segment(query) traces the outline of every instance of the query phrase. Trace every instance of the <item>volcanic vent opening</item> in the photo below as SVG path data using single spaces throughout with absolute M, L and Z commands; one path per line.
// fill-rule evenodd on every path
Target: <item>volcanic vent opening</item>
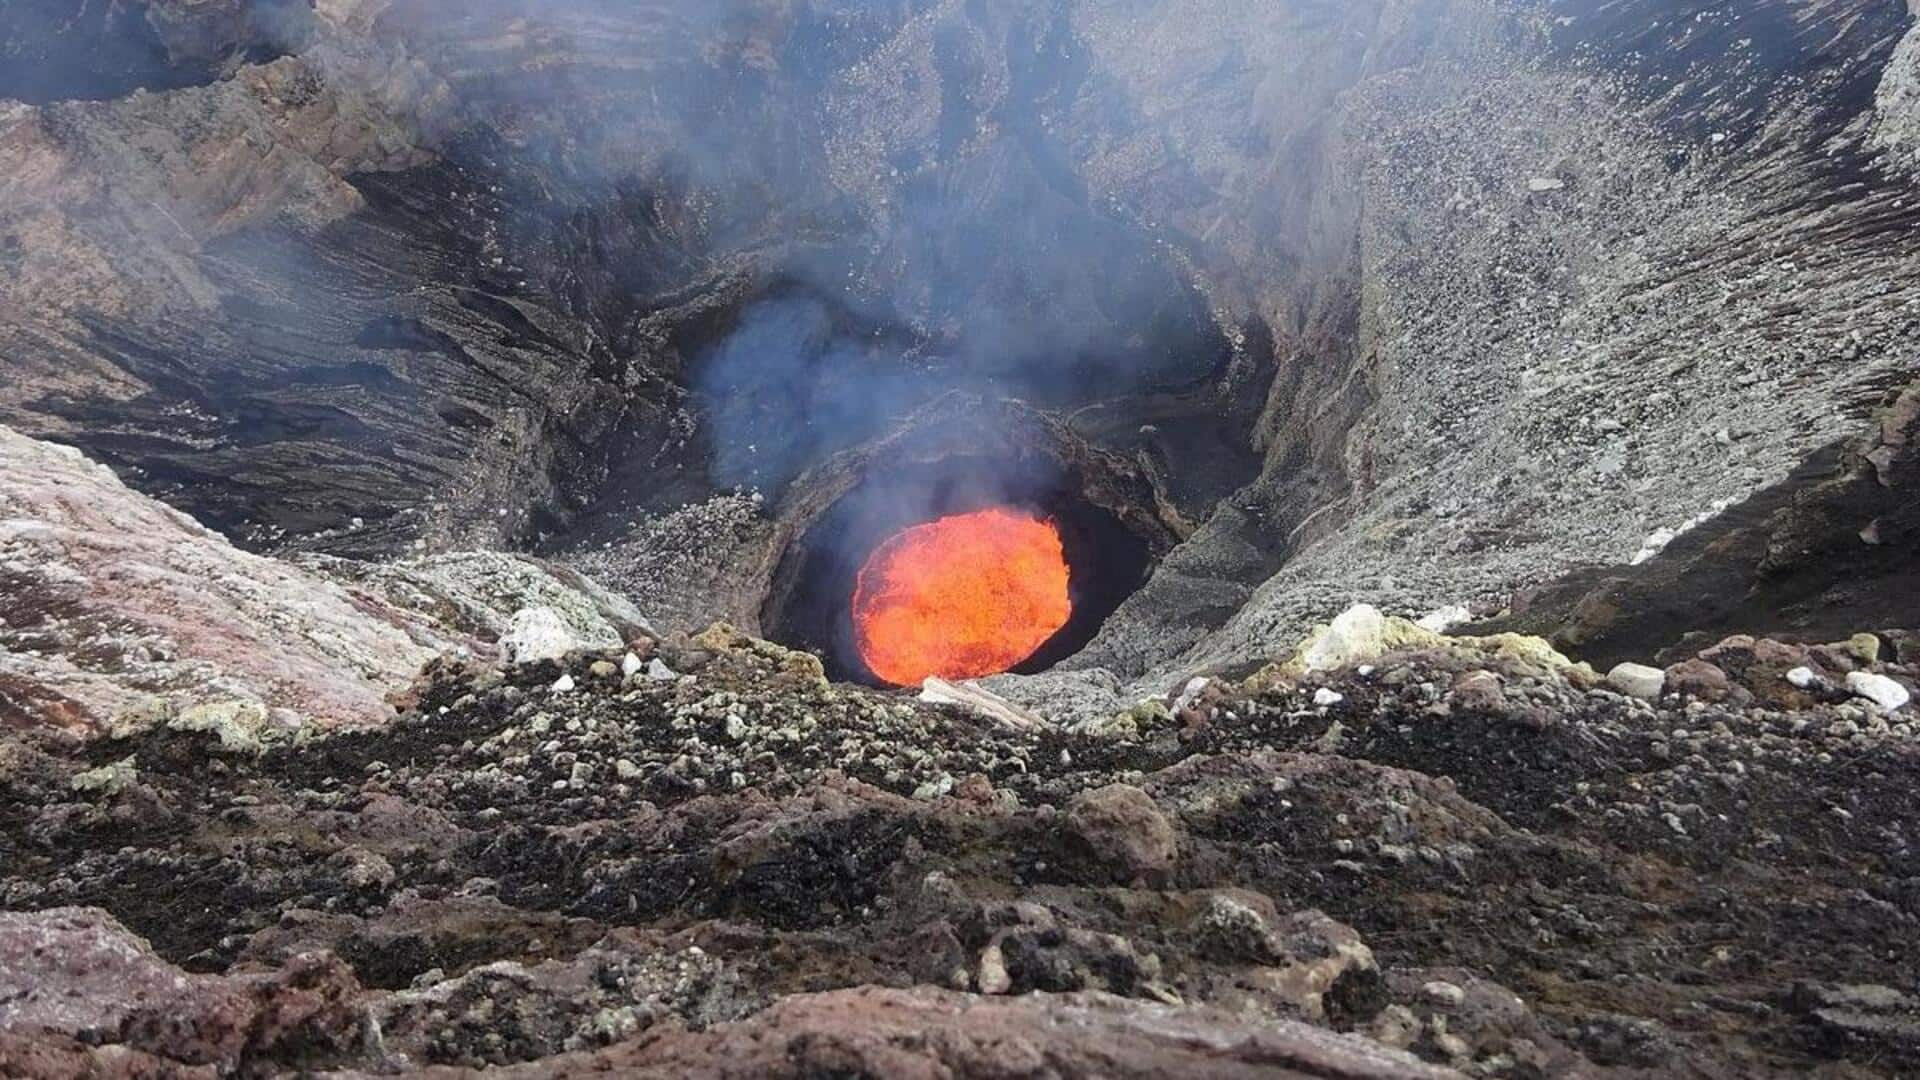
M 823 487 L 813 513 L 797 525 L 778 568 L 762 616 L 770 637 L 820 653 L 831 676 L 882 686 L 912 687 L 931 677 L 959 680 L 1009 672 L 1027 674 L 1047 670 L 1082 649 L 1121 603 L 1143 584 L 1156 558 L 1170 548 L 1175 536 L 1153 512 L 1151 490 L 1135 478 L 1044 455 L 1024 457 L 958 454 L 898 461 L 868 460 Z
M 1007 672 L 1025 661 L 1068 624 L 1071 614 L 1070 573 L 1059 529 L 1052 521 L 1006 507 L 992 507 L 909 527 L 881 544 L 858 571 L 851 607 L 859 656 L 879 680 L 908 687 L 932 677 L 962 680 Z

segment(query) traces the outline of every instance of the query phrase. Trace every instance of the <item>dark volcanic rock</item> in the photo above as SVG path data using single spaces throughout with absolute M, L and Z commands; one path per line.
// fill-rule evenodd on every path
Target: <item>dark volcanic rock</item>
M 267 61 L 298 45 L 312 29 L 312 16 L 305 6 L 284 0 L 140 0 L 78 7 L 63 0 L 18 0 L 0 11 L 0 96 L 38 104 L 61 99 L 103 99 L 121 96 L 137 88 L 156 91 L 204 84 L 228 73 L 241 63 Z
M 173 1061 L 230 1060 L 244 1069 L 516 1064 L 547 1070 L 681 1061 L 707 1070 L 727 1040 L 906 1064 L 915 1053 L 987 1070 L 971 1031 L 1055 1024 L 1034 1054 L 1082 1054 L 1062 1016 L 1126 1016 L 1149 1030 L 1213 1031 L 1236 1015 L 1232 1046 L 1293 1045 L 1287 1019 L 1361 1033 L 1439 1064 L 1516 1077 L 1592 1063 L 1782 1076 L 1836 1058 L 1865 1069 L 1899 1043 L 1899 1008 L 1821 1006 L 1784 1030 L 1778 1020 L 1795 983 L 1901 986 L 1920 920 L 1906 875 L 1920 774 L 1911 719 L 1845 700 L 1776 707 L 1628 699 L 1539 667 L 1442 646 L 1255 692 L 1220 686 L 1186 723 L 1150 709 L 1077 731 L 1007 726 L 973 714 L 823 680 L 816 659 L 722 630 L 654 644 L 671 677 L 594 675 L 618 650 L 506 668 L 440 663 L 415 688 L 413 709 L 386 730 L 334 733 L 254 753 L 213 753 L 207 735 L 162 729 L 77 749 L 11 739 L 0 756 L 0 903 L 13 910 L 97 905 L 153 944 L 116 946 L 131 993 L 147 978 L 185 979 L 210 1016 L 185 1042 L 114 1024 L 115 996 L 0 1022 L 10 1053 L 60 1057 L 88 1039 Z M 834 1028 L 857 1001 L 947 1036 L 911 1045 Z M 22 1000 L 83 1002 L 102 972 L 91 946 L 59 950 L 77 965 Z M 21 932 L 124 942 L 95 916 L 40 915 L 9 923 Z M 1178 1072 L 1171 1048 L 1132 1042 L 1108 1067 Z M 1464 673 L 1499 669 L 1507 710 L 1480 708 Z M 1048 998 L 1095 990 L 1130 1001 Z M 1277 1048 L 1265 1066 L 1306 1069 Z M 964 994 L 1016 995 L 1004 1008 Z

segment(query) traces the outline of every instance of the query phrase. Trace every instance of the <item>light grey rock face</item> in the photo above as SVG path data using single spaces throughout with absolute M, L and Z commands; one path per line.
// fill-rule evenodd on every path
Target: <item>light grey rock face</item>
M 1055 670 L 1031 676 L 1005 675 L 979 680 L 980 685 L 992 692 L 1040 714 L 1060 725 L 1100 721 L 1126 708 L 1133 700 L 1125 696 L 1121 681 L 1109 671 L 1097 668 L 1078 670 Z
M 403 608 L 433 612 L 440 620 L 482 640 L 505 639 L 523 612 L 532 609 L 547 614 L 528 617 L 546 622 L 572 642 L 563 648 L 611 649 L 624 645 L 635 633 L 658 636 L 645 616 L 629 601 L 570 568 L 521 555 L 499 552 L 453 552 L 389 563 L 366 563 L 322 556 L 299 556 L 294 562 L 376 594 Z
M 393 713 L 383 696 L 406 685 L 424 661 L 454 642 L 414 615 L 352 596 L 346 588 L 278 561 L 243 552 L 178 512 L 128 489 L 110 471 L 75 452 L 0 428 L 0 625 L 1 700 L 9 722 L 53 726 L 82 733 L 194 706 L 245 701 L 320 724 L 375 721 Z
M 1420 55 L 1359 85 L 1336 116 L 1344 161 L 1357 179 L 1357 348 L 1301 362 L 1333 367 L 1349 397 L 1316 392 L 1295 401 L 1339 423 L 1339 432 L 1277 431 L 1271 475 L 1233 501 L 1261 508 L 1239 530 L 1203 529 L 1071 664 L 1107 665 L 1142 690 L 1188 673 L 1256 660 L 1360 599 L 1409 617 L 1446 602 L 1499 611 L 1517 591 L 1578 566 L 1629 562 L 1660 529 L 1679 531 L 1781 480 L 1823 446 L 1857 434 L 1886 388 L 1919 365 L 1920 231 L 1911 225 L 1920 192 L 1908 178 L 1871 171 L 1864 115 L 1836 115 L 1821 89 L 1789 81 L 1755 99 L 1747 75 L 1703 59 L 1690 86 L 1662 75 L 1657 54 L 1629 75 L 1608 67 L 1629 61 L 1600 41 L 1587 62 L 1530 63 L 1520 51 L 1481 44 L 1443 63 Z M 1722 9 L 1710 21 L 1733 41 L 1802 18 L 1830 28 L 1830 52 L 1755 56 L 1782 71 L 1832 61 L 1838 86 L 1874 87 L 1904 26 L 1897 14 L 1861 5 L 1770 3 Z M 1283 570 L 1230 600 L 1217 577 L 1193 572 L 1260 540 L 1289 552 Z M 1240 610 L 1217 634 L 1187 622 L 1179 613 L 1199 599 Z M 1828 152 L 1860 165 L 1867 179 L 1834 200 Z M 1299 462 L 1311 446 L 1325 463 L 1318 488 L 1307 490 Z M 1577 41 L 1606 29 L 1603 18 L 1553 31 Z M 1764 101 L 1758 120 L 1736 126 L 1737 102 Z M 1533 191 L 1528 179 L 1550 177 L 1565 186 Z
M 1878 145 L 1900 166 L 1912 171 L 1920 171 L 1920 26 L 1916 26 L 1902 42 L 1889 62 L 1875 101 L 1874 137 Z
M 773 523 L 763 512 L 766 500 L 747 495 L 724 494 L 657 516 L 631 518 L 615 537 L 567 554 L 566 563 L 630 598 L 660 624 L 662 629 L 696 632 L 721 619 L 750 631 L 758 627 L 764 581 L 776 552 Z
M 397 567 L 368 567 L 339 560 L 316 560 L 303 567 L 242 551 L 177 511 L 127 488 L 111 471 L 66 448 L 0 429 L 0 721 L 90 735 L 113 728 L 167 721 L 221 732 L 223 742 L 257 741 L 265 730 L 382 722 L 394 713 L 387 696 L 406 688 L 425 661 L 442 652 L 487 651 L 519 608 L 541 602 L 567 638 L 603 648 L 624 644 L 626 631 L 646 626 L 636 611 L 576 576 L 520 557 L 489 554 L 452 555 Z

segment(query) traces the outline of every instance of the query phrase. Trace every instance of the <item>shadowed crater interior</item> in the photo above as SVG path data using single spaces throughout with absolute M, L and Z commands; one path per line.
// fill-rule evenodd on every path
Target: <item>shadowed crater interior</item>
M 1145 581 L 1153 565 L 1178 537 L 1149 482 L 1123 460 L 1091 450 L 1053 422 L 1017 407 L 978 408 L 948 402 L 869 450 L 839 457 L 798 481 L 791 500 L 799 508 L 761 616 L 770 637 L 821 653 L 833 678 L 880 683 L 857 649 L 852 604 L 860 570 L 878 548 L 907 529 L 944 518 L 998 507 L 1052 522 L 1059 533 L 1069 571 L 1070 618 L 1051 638 L 1012 671 L 1028 673 L 1044 670 L 1069 657 L 1091 640 L 1108 616 Z M 977 447 L 964 445 L 970 432 Z

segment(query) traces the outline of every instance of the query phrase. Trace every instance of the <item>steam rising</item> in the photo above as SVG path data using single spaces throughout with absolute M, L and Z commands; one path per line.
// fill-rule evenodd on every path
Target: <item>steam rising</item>
M 868 438 L 941 392 L 952 388 L 1068 406 L 1197 381 L 1226 359 L 1225 340 L 1167 244 L 1077 178 L 1057 135 L 1083 123 L 1071 20 L 1048 5 L 1001 3 L 912 11 L 919 5 L 837 2 L 787 7 L 752 3 L 663 5 L 689 46 L 598 39 L 632 6 L 573 1 L 540 14 L 537 24 L 565 38 L 565 52 L 597 57 L 628 46 L 640 51 L 611 77 L 596 68 L 588 81 L 565 67 L 518 82 L 487 84 L 477 96 L 502 115 L 538 117 L 522 127 L 536 154 L 553 159 L 592 191 L 663 191 L 708 209 L 683 241 L 698 258 L 723 260 L 737 243 L 756 245 L 755 283 L 718 338 L 692 351 L 689 379 L 719 482 L 776 488 L 823 453 Z
M 11 40 L 47 40 L 60 49 L 6 68 L 13 95 L 106 96 L 219 80 L 241 64 L 295 52 L 303 69 L 237 122 L 304 137 L 253 173 L 200 180 L 178 161 L 230 161 L 220 93 L 180 103 L 185 142 L 161 172 L 116 168 L 114 229 L 102 246 L 170 245 L 159 257 L 205 275 L 173 290 L 216 316 L 135 327 L 114 362 L 157 391 L 143 411 L 208 417 L 204 442 L 287 445 L 275 458 L 316 488 L 347 491 L 371 475 L 410 477 L 389 507 L 330 506 L 315 514 L 251 503 L 218 523 L 236 531 L 252 513 L 312 534 L 359 516 L 396 522 L 421 491 L 469 487 L 450 471 L 499 451 L 525 471 L 473 496 L 489 517 L 508 499 L 584 503 L 600 466 L 654 465 L 690 446 L 711 485 L 777 489 L 828 453 L 868 440 L 949 390 L 1060 408 L 1197 385 L 1230 355 L 1178 246 L 1085 179 L 1086 140 L 1138 123 L 1115 94 L 1087 82 L 1090 65 L 1076 7 L 1018 0 L 957 4 L 904 0 L 491 0 L 309 5 L 300 0 L 148 1 L 58 26 L 33 23 L 45 3 L 7 6 Z M 131 457 L 148 470 L 198 467 L 197 446 Z M 137 55 L 117 75 L 72 65 L 75 55 Z M 394 415 L 418 424 L 426 450 L 388 438 Z M 168 374 L 189 355 L 193 371 L 245 373 L 180 382 Z M 175 279 L 151 273 L 125 288 L 161 292 Z M 656 423 L 626 443 L 617 423 Z M 337 118 L 324 106 L 337 97 L 360 110 Z M 327 171 L 348 172 L 363 207 Z M 150 254 L 125 252 L 129 279 Z M 289 382 L 332 389 L 281 394 Z M 547 526 L 536 512 L 518 539 Z
M 897 351 L 877 342 L 856 340 L 836 326 L 827 305 L 814 297 L 769 298 L 745 310 L 737 327 L 698 363 L 698 400 L 719 434 L 712 444 L 714 475 L 724 484 L 778 489 L 801 469 L 832 452 L 884 431 L 887 418 L 899 415 L 924 396 L 930 381 L 923 372 L 911 369 Z

